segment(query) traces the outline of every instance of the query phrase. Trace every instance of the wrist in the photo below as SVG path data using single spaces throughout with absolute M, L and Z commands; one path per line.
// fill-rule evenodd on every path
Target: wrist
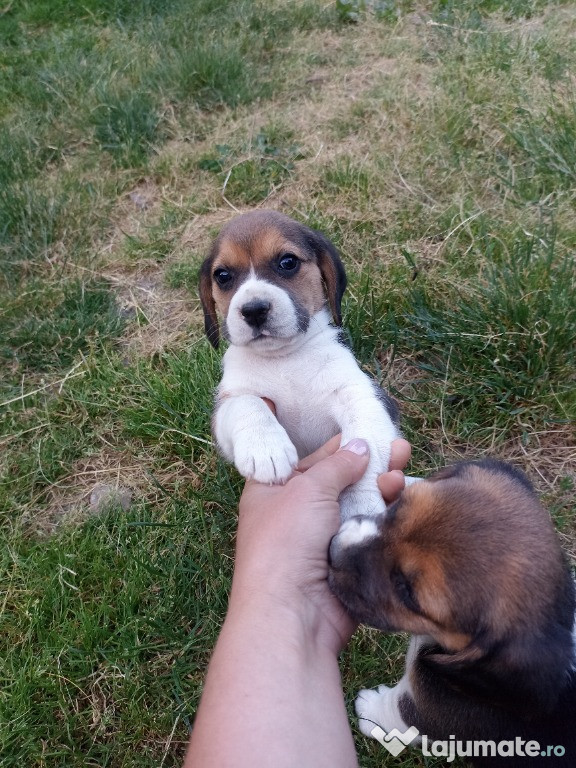
M 263 590 L 245 591 L 236 584 L 233 588 L 227 615 L 210 663 L 207 682 L 195 723 L 188 765 L 199 764 L 210 766 L 236 765 L 240 767 L 258 765 L 292 766 L 355 765 L 355 754 L 344 703 L 337 654 L 314 627 L 317 611 L 304 600 L 294 607 L 292 594 L 289 603 Z M 222 738 L 224 724 L 226 739 Z
M 237 626 L 253 626 L 256 632 L 260 632 L 272 641 L 313 654 L 327 653 L 336 659 L 340 651 L 350 637 L 352 627 L 349 633 L 334 625 L 329 614 L 325 609 L 326 601 L 334 601 L 338 610 L 345 614 L 344 609 L 327 589 L 327 594 L 319 594 L 312 586 L 305 592 L 295 585 L 283 584 L 280 589 L 266 583 L 256 588 L 251 585 L 233 582 L 228 612 L 226 621 Z

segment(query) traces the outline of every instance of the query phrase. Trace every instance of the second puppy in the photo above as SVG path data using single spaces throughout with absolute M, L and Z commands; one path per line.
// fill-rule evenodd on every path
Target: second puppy
M 404 676 L 396 687 L 361 691 L 355 703 L 361 732 L 374 736 L 415 728 L 430 741 L 459 742 L 458 753 L 473 757 L 472 764 L 521 768 L 531 766 L 576 766 L 576 715 L 575 596 L 574 581 L 550 519 L 524 475 L 509 465 L 491 459 L 452 466 L 407 489 L 381 520 L 362 518 L 346 521 L 331 542 L 330 586 L 355 619 L 384 631 L 407 631 L 413 634 Z
M 221 452 L 243 475 L 264 483 L 284 483 L 301 459 L 321 446 L 340 431 L 343 445 L 356 436 L 365 439 L 370 447 L 370 464 L 362 480 L 345 491 L 339 500 L 343 519 L 359 514 L 377 515 L 387 509 L 376 486 L 376 477 L 388 468 L 391 441 L 398 437 L 396 405 L 358 366 L 351 351 L 340 341 L 338 329 L 331 324 L 341 325 L 341 301 L 346 285 L 345 271 L 335 248 L 325 236 L 273 210 L 259 210 L 236 217 L 223 228 L 201 270 L 200 289 L 207 337 L 217 347 L 220 336 L 219 314 L 223 319 L 223 335 L 231 343 L 223 358 L 223 376 L 216 395 L 213 431 Z M 267 398 L 275 404 L 276 418 L 262 399 Z

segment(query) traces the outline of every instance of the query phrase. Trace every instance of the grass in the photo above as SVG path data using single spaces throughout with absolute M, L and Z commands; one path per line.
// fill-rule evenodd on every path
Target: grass
M 79 353 L 85 352 L 101 338 L 113 337 L 120 333 L 123 323 L 108 285 L 102 280 L 82 281 L 77 280 L 66 283 L 60 297 L 47 296 L 41 285 L 32 286 L 25 296 L 19 296 L 6 310 L 0 325 L 4 346 L 0 350 L 0 356 L 14 363 L 20 370 L 41 372 L 66 368 L 73 365 Z M 35 299 L 50 306 L 50 312 L 37 311 L 29 306 Z
M 204 339 L 196 283 L 198 267 L 218 229 L 238 209 L 273 206 L 325 232 L 341 250 L 351 280 L 344 306 L 345 325 L 360 362 L 400 400 L 404 431 L 414 445 L 411 474 L 424 473 L 455 459 L 492 454 L 525 468 L 548 505 L 569 554 L 576 559 L 574 422 L 576 415 L 574 340 L 576 333 L 574 87 L 576 3 L 506 0 L 337 3 L 200 0 L 192 6 L 183 0 L 89 0 L 85 2 L 26 0 L 3 9 L 0 15 L 0 551 L 3 591 L 0 616 L 0 752 L 2 765 L 172 766 L 180 764 L 213 644 L 224 615 L 232 570 L 238 475 L 218 458 L 210 442 L 211 393 L 218 377 L 219 357 Z M 360 630 L 341 661 L 349 709 L 358 688 L 399 679 L 407 639 Z M 388 759 L 379 745 L 356 737 L 362 766 L 424 766 L 416 750 Z M 97 512 L 89 501 L 98 482 L 132 489 L 132 506 Z

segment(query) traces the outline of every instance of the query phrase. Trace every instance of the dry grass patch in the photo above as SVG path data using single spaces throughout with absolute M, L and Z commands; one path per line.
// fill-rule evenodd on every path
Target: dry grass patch
M 117 279 L 118 290 L 116 294 L 123 312 L 134 317 L 135 322 L 131 324 L 121 341 L 129 356 L 147 357 L 184 342 L 198 317 L 196 303 L 192 301 L 188 292 L 169 288 L 165 285 L 164 269 L 155 270 L 147 269 Z
M 158 467 L 148 455 L 135 455 L 127 450 L 109 448 L 75 462 L 69 473 L 48 487 L 44 493 L 44 499 L 32 503 L 23 513 L 22 522 L 27 530 L 35 536 L 55 535 L 63 526 L 79 526 L 94 516 L 107 512 L 111 506 L 120 508 L 126 511 L 133 505 L 148 504 L 156 506 L 159 511 L 165 502 L 166 490 L 177 495 L 182 489 L 188 492 L 199 489 L 204 481 L 202 471 L 181 460 L 175 459 L 165 466 Z

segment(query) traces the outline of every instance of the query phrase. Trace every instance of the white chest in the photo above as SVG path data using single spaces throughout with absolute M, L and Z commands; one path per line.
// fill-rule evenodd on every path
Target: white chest
M 340 427 L 333 414 L 333 402 L 341 388 L 348 385 L 357 377 L 362 380 L 366 379 L 349 351 L 334 339 L 328 345 L 301 350 L 293 354 L 271 359 L 254 356 L 231 346 L 224 358 L 224 374 L 220 387 L 220 393 L 228 395 L 249 394 L 267 398 L 274 402 L 277 419 L 287 432 L 301 458 L 318 448 L 340 431 Z

